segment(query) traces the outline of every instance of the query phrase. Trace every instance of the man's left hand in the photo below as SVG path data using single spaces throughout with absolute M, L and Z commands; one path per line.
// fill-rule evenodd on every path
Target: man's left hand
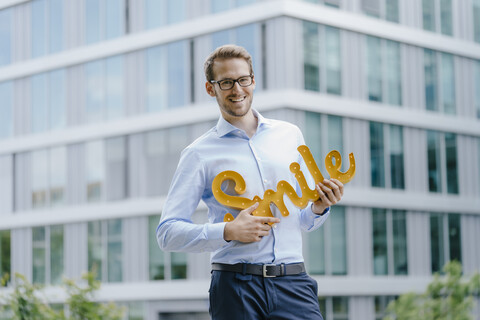
M 320 196 L 320 198 L 312 204 L 312 211 L 316 214 L 321 214 L 329 207 L 339 202 L 344 194 L 344 185 L 338 180 L 333 178 L 329 180 L 326 179 L 316 185 L 316 189 Z

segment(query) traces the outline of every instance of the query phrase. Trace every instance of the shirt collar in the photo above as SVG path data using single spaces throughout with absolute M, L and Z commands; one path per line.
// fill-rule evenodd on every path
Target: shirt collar
M 232 132 L 240 129 L 231 124 L 224 119 L 223 116 L 220 116 L 216 126 L 217 133 L 219 137 L 222 137 Z M 252 109 L 254 116 L 258 119 L 257 132 L 265 125 L 269 125 L 270 124 L 270 120 L 263 117 L 259 112 L 254 109 Z

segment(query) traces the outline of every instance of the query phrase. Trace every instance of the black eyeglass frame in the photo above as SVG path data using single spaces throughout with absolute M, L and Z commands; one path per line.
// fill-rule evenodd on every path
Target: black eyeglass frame
M 218 84 L 220 89 L 224 91 L 230 90 L 234 87 L 235 83 L 237 83 L 242 87 L 247 87 L 252 85 L 254 76 L 255 75 L 251 74 L 249 75 L 243 76 L 236 79 L 225 79 L 217 81 L 215 80 L 210 80 L 209 82 L 213 84 L 217 83 Z M 242 80 L 244 78 L 250 78 L 250 83 L 246 85 L 242 85 L 240 82 L 241 78 Z M 232 81 L 232 85 L 230 87 L 226 88 L 222 88 L 222 83 L 223 83 L 227 81 Z

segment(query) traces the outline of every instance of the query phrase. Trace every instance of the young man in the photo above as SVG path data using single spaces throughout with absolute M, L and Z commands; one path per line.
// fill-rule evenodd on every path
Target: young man
M 213 319 L 321 319 L 317 295 L 317 283 L 304 272 L 301 231 L 313 231 L 323 223 L 330 213 L 329 207 L 339 201 L 343 195 L 343 184 L 336 179 L 326 180 L 316 186 L 321 198 L 302 210 L 285 201 L 290 214 L 283 218 L 276 207 L 272 206 L 273 217 L 260 217 L 252 215 L 258 204 L 239 212 L 218 203 L 212 193 L 212 181 L 219 172 L 233 170 L 241 174 L 248 188 L 242 196 L 251 199 L 256 195 L 262 198 L 266 189 L 275 189 L 278 182 L 283 179 L 298 189 L 298 184 L 288 167 L 293 162 L 304 163 L 296 147 L 304 144 L 303 136 L 297 127 L 289 123 L 265 118 L 251 108 L 255 85 L 251 57 L 244 48 L 233 45 L 225 45 L 212 52 L 205 62 L 206 90 L 209 95 L 216 98 L 221 115 L 216 126 L 195 141 L 183 151 L 163 211 L 157 231 L 157 239 L 161 249 L 171 251 L 198 252 L 211 251 L 212 273 L 210 292 L 210 313 Z M 193 224 L 191 218 L 200 200 L 204 201 L 208 208 L 209 223 Z M 224 214 L 232 212 L 236 218 L 230 222 L 223 222 Z M 228 194 L 235 187 L 232 183 L 223 187 Z

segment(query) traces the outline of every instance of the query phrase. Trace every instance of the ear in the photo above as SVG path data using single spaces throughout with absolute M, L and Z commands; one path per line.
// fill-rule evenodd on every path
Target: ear
M 206 91 L 211 97 L 215 97 L 216 95 L 215 91 L 214 84 L 211 83 L 207 81 L 205 84 Z

